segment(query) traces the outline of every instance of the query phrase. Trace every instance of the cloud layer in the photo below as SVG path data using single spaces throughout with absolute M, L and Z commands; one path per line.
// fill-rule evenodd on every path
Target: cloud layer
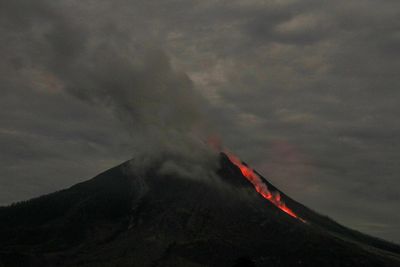
M 400 3 L 391 0 L 311 1 L 187 1 L 17 1 L 0 1 L 0 51 L 1 121 L 0 132 L 1 154 L 0 203 L 7 203 L 53 191 L 87 178 L 132 156 L 132 151 L 140 145 L 151 148 L 152 144 L 139 141 L 153 133 L 152 139 L 164 144 L 169 140 L 191 139 L 191 135 L 182 137 L 181 132 L 199 133 L 218 132 L 225 144 L 286 192 L 301 202 L 350 226 L 391 240 L 400 241 L 399 216 L 393 212 L 399 209 L 398 185 L 400 146 L 397 141 L 400 128 L 397 124 L 399 91 L 400 46 Z

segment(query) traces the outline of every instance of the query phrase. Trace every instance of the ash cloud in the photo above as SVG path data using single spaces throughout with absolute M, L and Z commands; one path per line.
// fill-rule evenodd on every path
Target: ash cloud
M 161 161 L 160 172 L 167 174 L 174 173 L 185 177 L 206 178 L 210 176 L 216 168 L 217 156 L 209 149 L 205 143 L 207 132 L 205 117 L 209 106 L 207 102 L 193 87 L 193 83 L 185 73 L 173 69 L 170 61 L 166 54 L 160 49 L 155 49 L 140 51 L 134 51 L 134 54 L 124 53 L 119 49 L 102 46 L 99 48 L 90 48 L 95 53 L 89 52 L 79 58 L 78 62 L 73 62 L 70 67 L 71 71 L 62 71 L 69 74 L 64 79 L 64 90 L 70 94 L 92 105 L 103 105 L 111 110 L 124 124 L 132 136 L 132 142 L 135 158 L 148 157 L 147 161 Z M 147 168 L 148 166 L 139 166 L 134 159 L 132 170 L 136 171 L 140 168 Z
M 122 48 L 110 47 L 106 44 L 101 44 L 99 48 L 89 48 L 87 52 L 81 55 L 61 72 L 65 91 L 83 101 L 95 105 L 102 105 L 110 109 L 124 124 L 132 136 L 132 145 L 136 158 L 146 156 L 151 161 L 167 161 L 161 166 L 162 172 L 176 170 L 176 173 L 184 176 L 207 177 L 208 169 L 215 171 L 215 164 L 198 165 L 205 162 L 203 158 L 211 158 L 216 162 L 216 157 L 211 150 L 204 149 L 206 137 L 206 124 L 204 118 L 209 105 L 205 99 L 194 90 L 192 82 L 185 73 L 174 70 L 167 55 L 161 49 L 144 49 L 137 51 L 124 53 Z M 133 170 L 145 167 L 135 164 Z M 200 171 L 204 168 L 205 172 Z
M 132 170 L 139 171 L 158 161 L 161 174 L 177 174 L 185 177 L 198 178 L 208 178 L 217 166 L 217 155 L 211 150 L 207 148 L 205 142 L 207 129 L 204 118 L 210 107 L 208 102 L 195 88 L 187 74 L 174 68 L 169 57 L 157 41 L 143 43 L 130 39 L 127 32 L 118 31 L 112 20 L 106 25 L 96 25 L 78 20 L 68 11 L 68 7 L 64 10 L 50 1 L 38 1 L 34 3 L 23 1 L 16 1 L 12 3 L 1 2 L 3 38 L 12 45 L 1 50 L 5 59 L 1 67 L 7 70 L 7 64 L 11 64 L 15 71 L 24 78 L 17 90 L 37 90 L 30 85 L 35 82 L 47 93 L 66 94 L 94 107 L 108 109 L 120 120 L 130 135 L 129 145 L 134 157 Z M 2 80 L 3 85 L 15 86 L 16 77 L 7 78 L 5 74 Z

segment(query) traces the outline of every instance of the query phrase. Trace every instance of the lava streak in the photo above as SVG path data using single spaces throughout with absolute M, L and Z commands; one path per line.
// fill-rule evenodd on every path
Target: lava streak
M 303 222 L 306 222 L 297 215 L 290 209 L 286 205 L 281 199 L 280 193 L 278 191 L 272 192 L 268 189 L 267 185 L 262 181 L 259 175 L 254 172 L 254 170 L 243 164 L 241 160 L 237 157 L 230 153 L 225 152 L 231 162 L 239 168 L 241 172 L 253 185 L 258 193 L 266 199 L 268 200 L 280 209 L 289 215 Z

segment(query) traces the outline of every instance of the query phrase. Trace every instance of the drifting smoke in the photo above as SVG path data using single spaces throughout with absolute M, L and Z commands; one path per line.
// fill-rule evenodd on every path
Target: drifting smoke
M 204 168 L 204 173 L 200 163 L 211 162 L 213 151 L 205 149 L 204 138 L 204 122 L 203 118 L 207 102 L 194 89 L 192 83 L 186 74 L 176 71 L 172 67 L 168 58 L 161 50 L 154 50 L 146 51 L 139 61 L 134 55 L 130 57 L 118 55 L 118 51 L 102 50 L 94 53 L 83 65 L 74 66 L 74 75 L 65 79 L 66 84 L 65 91 L 88 103 L 96 105 L 104 105 L 112 110 L 125 124 L 132 136 L 136 159 L 146 157 L 138 161 L 162 161 L 160 171 L 167 174 L 174 172 L 183 176 L 189 176 L 202 177 L 209 173 L 210 167 Z M 134 170 L 139 168 L 136 160 Z M 86 62 L 90 62 L 89 66 Z
M 208 149 L 204 142 L 206 134 L 203 117 L 208 106 L 207 101 L 194 89 L 191 81 L 185 73 L 174 70 L 167 56 L 160 50 L 147 50 L 137 59 L 134 55 L 130 57 L 118 55 L 118 51 L 104 49 L 95 54 L 86 62 L 91 62 L 90 66 L 85 65 L 73 69 L 77 72 L 77 76 L 66 78 L 67 85 L 64 89 L 69 93 L 89 103 L 107 106 L 123 121 L 132 135 L 134 142 L 133 146 L 135 151 L 133 166 L 135 171 L 149 167 L 145 165 L 138 165 L 137 158 L 141 162 L 146 161 L 150 164 L 156 162 L 160 163 L 159 170 L 162 174 L 177 174 L 184 177 L 201 178 L 208 177 L 216 170 L 216 158 L 217 154 Z
M 176 173 L 183 176 L 207 177 L 217 166 L 216 154 L 204 144 L 207 128 L 203 119 L 210 105 L 195 88 L 188 75 L 173 68 L 170 59 L 157 42 L 139 41 L 128 31 L 119 30 L 118 18 L 109 18 L 108 25 L 99 25 L 83 20 L 78 23 L 68 11 L 67 4 L 65 11 L 54 7 L 51 1 L 37 0 L 34 4 L 28 1 L 13 1 L 0 4 L 0 14 L 6 25 L 14 30 L 0 29 L 3 36 L 18 45 L 5 47 L 3 60 L 9 64 L 14 63 L 17 73 L 35 73 L 34 79 L 27 78 L 26 84 L 33 84 L 39 80 L 43 89 L 59 94 L 66 94 L 97 108 L 105 107 L 121 120 L 131 134 L 134 169 L 145 168 L 153 162 L 158 162 L 160 171 L 164 174 Z M 8 55 L 20 55 L 16 60 Z M 7 14 L 21 14 L 19 18 Z

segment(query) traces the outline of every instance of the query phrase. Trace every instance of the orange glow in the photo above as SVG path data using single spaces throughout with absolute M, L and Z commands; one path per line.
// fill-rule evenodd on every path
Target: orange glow
M 259 175 L 254 172 L 254 170 L 243 164 L 241 160 L 233 154 L 225 152 L 231 162 L 238 167 L 243 175 L 251 182 L 258 193 L 263 197 L 268 200 L 277 207 L 289 215 L 303 222 L 307 222 L 301 218 L 297 215 L 290 209 L 286 205 L 281 198 L 279 191 L 272 192 L 268 189 L 267 185 L 262 181 Z

